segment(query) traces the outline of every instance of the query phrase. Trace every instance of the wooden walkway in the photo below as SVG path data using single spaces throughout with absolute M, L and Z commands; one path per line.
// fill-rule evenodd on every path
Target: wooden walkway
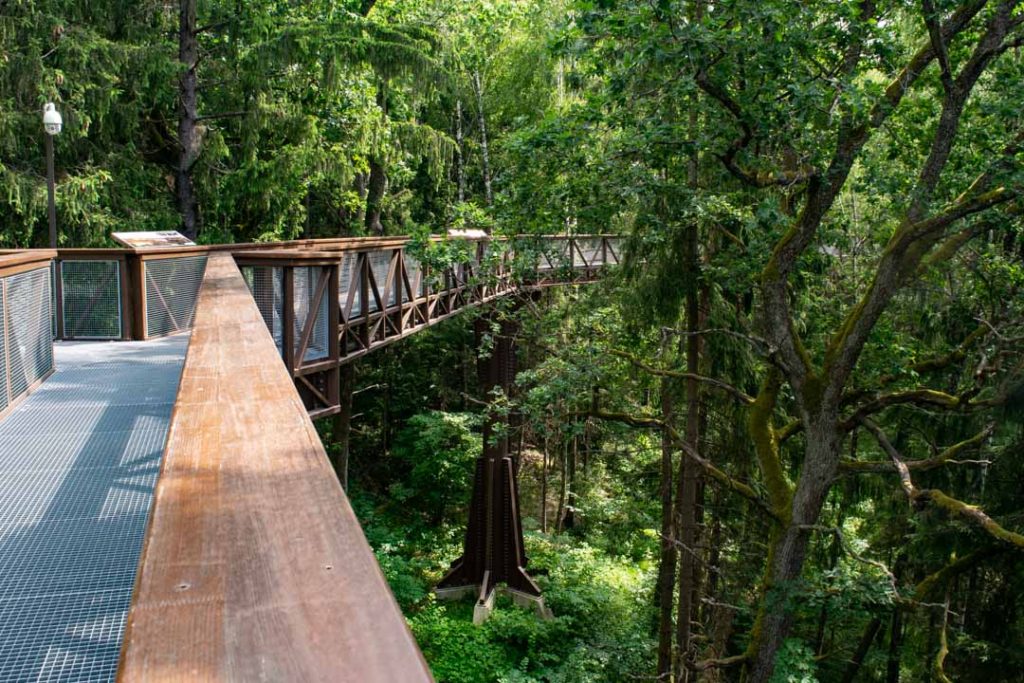
M 431 677 L 379 568 L 264 321 L 231 255 L 211 254 L 200 290 L 192 336 L 166 450 L 136 596 L 130 614 L 121 677 L 130 681 L 248 681 L 417 682 Z
M 552 236 L 492 253 L 488 240 L 471 243 L 464 263 L 433 269 L 409 253 L 406 238 L 325 240 L 276 244 L 131 250 L 61 250 L 49 278 L 51 252 L 0 253 L 2 341 L 7 402 L 0 406 L 0 681 L 305 681 L 414 683 L 432 679 L 317 436 L 312 419 L 339 411 L 338 375 L 341 365 L 471 307 L 529 288 L 593 281 L 618 259 L 616 239 L 606 236 Z M 50 379 L 50 302 L 57 304 L 53 322 L 57 337 L 139 340 L 57 344 L 57 371 Z M 24 375 L 26 338 L 47 352 L 32 379 L 13 387 L 10 377 Z M 31 291 L 11 278 L 36 270 Z M 189 328 L 192 336 L 157 337 Z
M 153 342 L 105 343 L 70 342 L 55 345 L 57 371 L 0 423 L 0 681 L 110 681 L 115 676 L 128 609 L 188 337 L 176 336 Z

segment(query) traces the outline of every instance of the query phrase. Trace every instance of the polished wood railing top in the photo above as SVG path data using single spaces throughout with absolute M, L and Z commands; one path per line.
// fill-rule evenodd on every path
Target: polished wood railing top
M 47 265 L 58 255 L 54 250 L 38 250 L 10 251 L 0 251 L 0 276 L 6 276 Z
M 265 324 L 231 255 L 211 253 L 201 290 L 127 628 L 119 678 L 125 681 L 178 680 L 231 680 L 428 681 L 431 677 L 368 545 Z

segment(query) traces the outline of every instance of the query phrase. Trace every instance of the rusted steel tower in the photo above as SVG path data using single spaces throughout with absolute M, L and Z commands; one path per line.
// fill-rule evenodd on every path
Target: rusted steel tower
M 477 460 L 463 555 L 455 562 L 436 590 L 438 597 L 455 599 L 470 593 L 478 594 L 474 612 L 474 623 L 482 623 L 490 615 L 498 590 L 509 593 L 518 604 L 532 605 L 543 618 L 549 616 L 539 588 L 526 571 L 527 561 L 523 540 L 516 472 L 510 454 L 507 417 L 491 412 L 486 419 L 483 432 L 484 445 L 483 456 Z M 515 338 L 520 330 L 517 321 L 507 318 L 500 321 L 490 356 L 479 361 L 478 370 L 484 393 L 490 393 L 496 386 L 508 395 L 516 374 Z M 478 345 L 482 339 L 487 321 L 478 321 L 476 330 Z

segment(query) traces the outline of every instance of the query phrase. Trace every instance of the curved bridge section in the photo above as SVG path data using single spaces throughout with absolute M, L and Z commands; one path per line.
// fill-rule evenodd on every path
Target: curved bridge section
M 119 603 L 104 606 L 102 644 L 93 645 L 89 629 L 78 644 L 103 661 L 94 680 L 112 680 L 115 651 L 120 647 L 119 681 L 220 680 L 428 681 L 431 677 L 332 469 L 311 419 L 337 412 L 340 366 L 465 310 L 520 290 L 596 279 L 605 266 L 619 263 L 616 239 L 598 236 L 461 242 L 455 258 L 440 263 L 405 239 L 348 239 L 165 249 L 96 249 L 0 253 L 0 425 L 19 430 L 36 397 L 65 404 L 74 391 L 93 401 L 97 392 L 72 373 L 56 375 L 80 385 L 43 382 L 53 370 L 53 340 L 148 340 L 190 331 L 179 387 L 164 403 L 170 417 L 165 449 L 146 454 L 156 489 L 132 490 L 141 504 L 132 518 L 145 533 L 138 565 L 139 536 L 106 538 L 93 569 L 85 562 L 66 561 L 52 577 L 33 574 L 33 593 L 5 596 L 36 611 L 22 614 L 29 623 L 53 621 L 53 610 L 23 598 L 67 594 L 61 581 L 84 582 L 113 573 L 124 578 Z M 62 492 L 52 510 L 77 510 L 122 493 L 123 450 L 101 447 L 110 429 L 101 424 L 82 434 L 62 467 L 37 468 L 39 485 Z M 9 639 L 0 632 L 0 678 L 57 680 L 61 675 L 41 676 L 26 648 L 20 631 Z M 100 371 L 98 382 L 115 382 L 125 371 L 113 346 L 81 345 Z M 33 427 L 16 437 L 39 453 L 57 453 L 44 442 L 50 432 Z M 7 566 L 36 566 L 27 544 L 9 545 Z M 151 360 L 161 343 L 117 346 L 133 357 Z M 118 417 L 143 394 L 125 385 L 130 396 L 114 403 Z M 10 449 L 0 448 L 0 467 L 14 463 Z M 73 370 L 66 356 L 57 355 L 57 372 Z M 112 475 L 70 477 L 76 469 Z M 479 582 L 483 598 L 493 587 L 491 578 Z M 143 422 L 125 417 L 125 434 Z M 187 345 L 181 337 L 166 341 L 177 349 Z M 41 526 L 34 549 L 49 538 Z M 460 575 L 460 581 L 477 584 L 478 578 Z M 142 384 L 153 390 L 152 374 Z M 51 430 L 62 439 L 68 429 Z
M 608 236 L 581 236 L 462 241 L 460 256 L 435 266 L 422 261 L 423 247 L 405 239 L 336 241 L 308 247 L 235 252 L 235 256 L 266 323 L 304 401 L 314 419 L 339 412 L 338 367 L 468 309 L 524 289 L 595 281 L 605 266 L 619 264 L 619 238 Z

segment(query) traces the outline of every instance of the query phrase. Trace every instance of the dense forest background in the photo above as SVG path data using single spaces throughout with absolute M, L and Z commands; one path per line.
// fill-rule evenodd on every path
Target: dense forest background
M 467 314 L 360 361 L 344 378 L 353 400 L 352 423 L 320 426 L 384 571 L 435 674 L 440 681 L 1024 681 L 1024 284 L 1021 194 L 1024 11 L 1016 1 L 952 1 L 406 0 L 0 0 L 0 248 L 44 246 L 47 236 L 41 105 L 55 101 L 66 123 L 55 145 L 60 246 L 104 246 L 113 230 L 179 229 L 205 243 L 376 234 L 425 234 L 472 226 L 496 233 L 617 233 L 627 237 L 624 265 L 597 285 L 558 288 L 500 306 L 475 322 Z M 460 552 L 472 470 L 486 406 L 511 414 L 531 569 L 556 617 L 548 622 L 504 604 L 483 627 L 472 626 L 470 604 L 438 603 L 429 591 Z M 475 366 L 500 318 L 520 321 L 520 374 L 509 396 L 478 386 Z

